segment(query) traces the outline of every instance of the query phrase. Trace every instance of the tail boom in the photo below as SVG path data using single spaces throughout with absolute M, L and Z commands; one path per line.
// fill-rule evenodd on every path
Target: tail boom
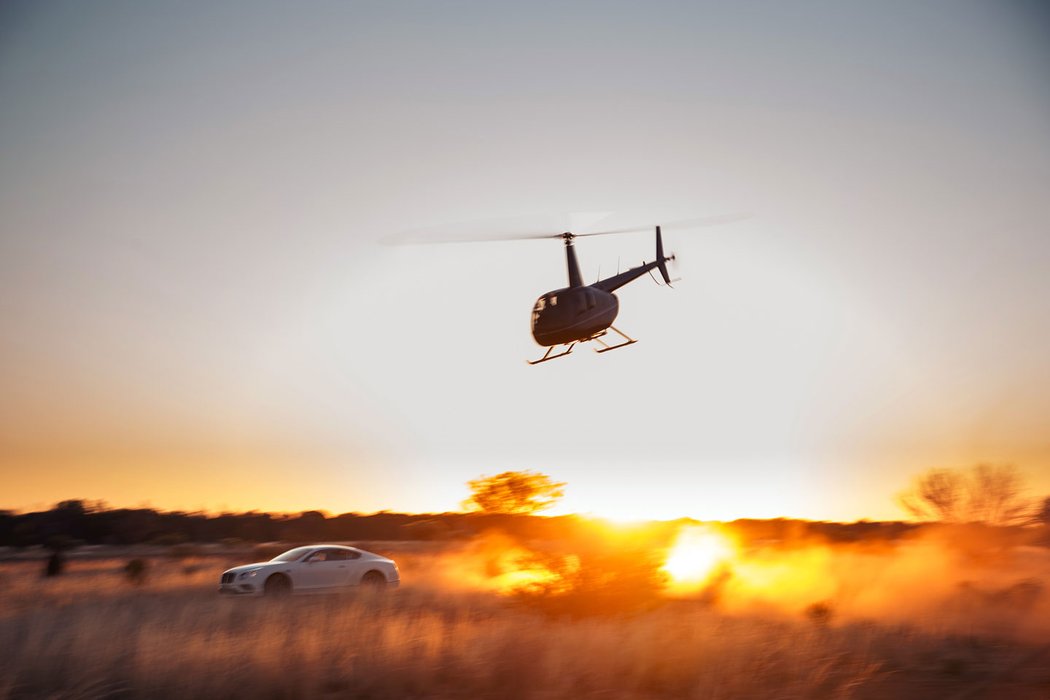
M 592 286 L 603 291 L 611 292 L 644 275 L 654 269 L 659 269 L 664 281 L 669 285 L 671 281 L 666 265 L 666 261 L 675 260 L 674 255 L 665 256 L 663 249 L 660 227 L 656 226 L 656 260 L 641 265 L 603 280 L 598 281 Z

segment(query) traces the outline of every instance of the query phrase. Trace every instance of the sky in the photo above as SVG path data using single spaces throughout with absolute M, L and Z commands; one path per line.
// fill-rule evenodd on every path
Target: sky
M 989 462 L 1017 464 L 1037 496 L 1050 493 L 1050 14 L 1039 2 L 395 2 L 15 2 L 0 8 L 0 508 L 37 509 L 70 497 L 191 510 L 445 511 L 459 508 L 469 479 L 509 470 L 537 470 L 569 484 L 558 510 L 624 518 L 900 518 L 894 497 L 925 469 Z M 584 345 L 567 357 L 533 367 L 543 350 L 530 339 L 529 317 L 534 298 L 567 282 L 559 240 L 391 246 L 401 231 L 500 230 L 510 216 L 555 220 L 573 212 L 614 212 L 606 220 L 650 225 L 690 217 L 743 215 L 716 227 L 664 229 L 665 247 L 678 255 L 674 290 L 642 279 L 620 290 L 618 326 L 640 342 L 600 356 Z M 576 250 L 588 281 L 654 257 L 652 233 L 579 239 Z

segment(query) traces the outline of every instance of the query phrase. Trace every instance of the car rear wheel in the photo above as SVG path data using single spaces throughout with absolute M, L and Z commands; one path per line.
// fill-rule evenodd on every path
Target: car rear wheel
M 360 585 L 361 590 L 366 592 L 377 593 L 383 592 L 387 586 L 387 582 L 382 573 L 373 570 L 366 573 L 362 579 Z
M 264 594 L 269 597 L 282 597 L 287 596 L 291 593 L 292 587 L 291 582 L 288 577 L 282 574 L 274 574 L 267 579 L 264 588 Z

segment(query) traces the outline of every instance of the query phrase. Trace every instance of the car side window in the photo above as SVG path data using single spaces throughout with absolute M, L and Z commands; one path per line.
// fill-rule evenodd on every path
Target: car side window
M 325 550 L 327 561 L 344 561 L 349 558 L 347 550 L 329 549 L 331 550 Z

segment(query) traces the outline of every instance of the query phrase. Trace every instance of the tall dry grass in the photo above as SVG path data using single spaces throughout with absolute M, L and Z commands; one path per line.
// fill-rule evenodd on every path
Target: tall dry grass
M 427 573 L 440 569 L 444 553 L 417 554 L 399 554 L 407 586 L 393 594 L 374 598 L 346 595 L 278 600 L 220 598 L 215 592 L 217 575 L 228 562 L 196 562 L 197 571 L 183 572 L 188 563 L 154 562 L 152 577 L 141 588 L 127 584 L 121 572 L 124 561 L 73 562 L 67 575 L 54 580 L 41 579 L 37 564 L 0 565 L 0 698 L 539 698 L 805 698 L 944 697 L 994 680 L 1031 654 L 1029 647 L 964 635 L 931 635 L 907 628 L 869 624 L 826 624 L 827 620 L 728 614 L 697 601 L 673 601 L 642 612 L 586 616 L 553 615 L 513 597 L 445 585 Z

